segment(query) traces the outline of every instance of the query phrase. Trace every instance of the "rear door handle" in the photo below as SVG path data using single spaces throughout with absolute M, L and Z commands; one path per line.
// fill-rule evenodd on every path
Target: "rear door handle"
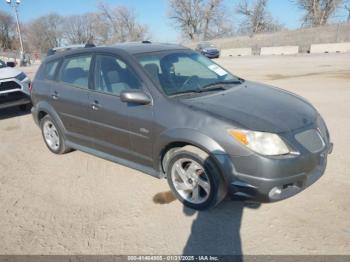
M 51 95 L 53 99 L 54 100 L 58 100 L 59 96 L 57 91 L 56 91 Z
M 94 103 L 92 103 L 91 108 L 95 111 L 99 110 L 100 109 L 100 105 L 98 101 L 94 101 Z

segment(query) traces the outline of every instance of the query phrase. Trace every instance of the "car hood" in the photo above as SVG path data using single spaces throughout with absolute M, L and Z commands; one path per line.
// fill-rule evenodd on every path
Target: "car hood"
M 8 67 L 4 67 L 6 68 L 0 68 L 0 80 L 2 79 L 13 78 L 20 74 L 22 72 L 19 70 L 14 68 Z
M 315 122 L 318 113 L 310 103 L 300 97 L 277 88 L 251 82 L 246 82 L 241 85 L 232 88 L 226 91 L 210 95 L 182 100 L 191 107 L 198 110 L 204 111 L 215 116 L 229 121 L 238 127 L 262 132 L 281 133 L 298 129 Z

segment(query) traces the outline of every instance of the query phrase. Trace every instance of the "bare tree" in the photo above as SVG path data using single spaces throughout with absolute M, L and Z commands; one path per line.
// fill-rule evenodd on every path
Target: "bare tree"
M 27 25 L 24 29 L 26 42 L 29 49 L 33 51 L 47 52 L 48 49 L 65 44 L 84 44 L 90 42 L 97 44 L 109 44 L 117 42 L 144 40 L 148 35 L 147 28 L 143 25 L 137 22 L 136 16 L 133 10 L 121 6 L 111 7 L 101 3 L 97 12 L 87 13 L 80 15 L 75 15 L 66 17 L 62 17 L 56 14 L 51 14 L 37 18 Z
M 64 18 L 63 29 L 63 35 L 66 42 L 70 44 L 83 44 L 87 43 L 89 39 L 91 39 L 96 33 L 94 26 L 94 14 L 88 13 L 87 14 L 70 16 L 66 18 Z
M 203 12 L 201 5 L 202 5 L 202 0 L 169 0 L 169 17 L 174 21 L 176 26 L 179 27 L 183 34 L 183 35 L 191 40 L 195 40 L 199 39 L 201 32 Z
M 169 0 L 169 18 L 174 21 L 175 27 L 179 28 L 185 37 L 191 40 L 206 40 L 220 36 L 231 35 L 233 32 L 233 28 L 232 23 L 228 17 L 223 4 L 224 0 Z
M 145 40 L 148 36 L 148 30 L 146 26 L 141 24 L 137 22 L 136 16 L 133 10 L 123 6 L 119 6 L 112 8 L 104 3 L 100 3 L 99 8 L 101 21 L 100 26 L 105 28 L 104 34 L 108 37 L 108 42 L 119 42 L 134 41 Z
M 203 30 L 202 39 L 205 40 L 214 38 L 218 37 L 231 36 L 234 31 L 233 27 L 233 23 L 228 16 L 227 10 L 224 4 L 224 0 L 209 0 L 205 6 L 204 4 L 204 26 Z
M 48 14 L 50 15 L 43 16 L 36 19 L 29 24 L 26 29 L 27 34 L 26 37 L 27 40 L 31 49 L 43 52 L 47 52 L 48 49 L 59 46 L 62 41 L 62 24 L 63 22 L 62 17 L 56 14 Z
M 14 32 L 14 21 L 11 15 L 7 13 L 0 10 L 0 48 L 9 49 L 11 48 L 12 39 Z
M 307 27 L 312 27 L 319 26 L 327 24 L 330 18 L 335 12 L 342 2 L 342 0 L 295 0 L 295 2 L 298 6 L 301 9 L 305 11 L 305 14 L 303 18 L 303 22 L 302 26 Z
M 348 13 L 347 21 L 349 22 L 350 20 L 350 2 L 349 0 L 349 4 L 345 4 L 345 6 L 344 6 Z
M 267 9 L 268 0 L 256 0 L 253 3 L 247 0 L 242 0 L 236 7 L 236 12 L 241 15 L 245 17 L 245 19 L 240 27 L 240 31 L 244 33 L 248 33 L 252 35 L 257 33 L 266 32 L 271 32 L 280 30 L 283 26 L 278 22 L 274 20 L 270 14 Z

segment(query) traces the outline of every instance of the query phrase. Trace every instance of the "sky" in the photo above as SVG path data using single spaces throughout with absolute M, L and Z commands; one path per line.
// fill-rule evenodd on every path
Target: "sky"
M 168 0 L 105 0 L 105 2 L 111 5 L 122 5 L 127 6 L 135 10 L 139 22 L 146 24 L 150 31 L 153 41 L 170 42 L 176 42 L 180 36 L 179 32 L 171 26 L 171 21 L 167 18 L 168 8 Z M 63 15 L 75 15 L 95 11 L 100 0 L 21 0 L 20 11 L 20 18 L 21 22 L 27 22 L 39 16 L 54 12 Z M 300 20 L 302 16 L 302 12 L 293 4 L 292 0 L 270 0 L 268 7 L 274 18 L 275 18 L 288 28 L 293 29 L 300 27 Z M 225 4 L 229 13 L 232 14 L 233 21 L 238 25 L 241 18 L 234 13 L 234 6 L 240 0 L 225 0 Z M 346 11 L 343 10 L 338 12 L 334 20 L 345 20 L 347 16 Z M 10 12 L 11 10 L 4 0 L 0 0 L 0 10 Z

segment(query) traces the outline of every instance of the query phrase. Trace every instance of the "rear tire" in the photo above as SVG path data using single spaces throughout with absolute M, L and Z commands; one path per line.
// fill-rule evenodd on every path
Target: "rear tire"
M 223 200 L 226 195 L 226 190 L 224 181 L 219 171 L 211 157 L 205 152 L 193 146 L 186 146 L 173 151 L 170 155 L 166 166 L 167 168 L 167 181 L 173 193 L 181 203 L 188 207 L 197 210 L 204 210 L 212 208 L 219 204 Z
M 40 124 L 41 129 L 43 138 L 45 142 L 45 143 L 50 151 L 55 154 L 63 154 L 69 152 L 71 149 L 66 146 L 64 137 L 61 130 L 51 116 L 47 115 L 41 119 Z

